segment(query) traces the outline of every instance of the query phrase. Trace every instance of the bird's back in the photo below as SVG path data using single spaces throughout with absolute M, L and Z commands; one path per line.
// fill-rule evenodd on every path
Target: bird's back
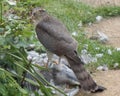
M 72 37 L 65 26 L 65 25 L 55 18 L 46 14 L 47 15 L 42 17 L 42 18 L 37 25 L 36 28 L 37 35 L 40 41 L 46 48 L 54 53 L 57 53 L 55 54 L 60 55 L 64 53 L 65 54 L 67 52 L 75 49 L 75 51 L 77 47 L 77 43 Z

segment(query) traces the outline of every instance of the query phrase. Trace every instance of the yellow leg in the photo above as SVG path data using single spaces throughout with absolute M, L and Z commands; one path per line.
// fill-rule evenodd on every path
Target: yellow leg
M 47 54 L 48 59 L 46 64 L 45 65 L 46 68 L 48 68 L 48 65 L 50 61 L 51 61 L 53 57 L 53 53 L 52 53 L 49 51 L 46 52 Z

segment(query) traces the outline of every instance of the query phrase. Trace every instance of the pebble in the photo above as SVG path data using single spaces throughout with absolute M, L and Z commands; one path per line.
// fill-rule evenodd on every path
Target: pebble
M 116 48 L 117 51 L 120 51 L 120 48 Z
M 111 49 L 108 49 L 107 51 L 109 55 L 112 55 L 112 53 Z
M 105 65 L 97 67 L 97 70 L 102 71 L 108 71 L 108 69 L 107 65 Z
M 76 32 L 72 32 L 72 36 L 77 36 L 79 34 Z
M 103 53 L 99 53 L 98 55 L 97 53 L 95 57 L 99 58 L 103 57 Z
M 100 22 L 103 18 L 102 16 L 96 16 L 96 21 Z
M 118 69 L 119 63 L 115 63 L 114 66 L 115 70 L 117 67 Z

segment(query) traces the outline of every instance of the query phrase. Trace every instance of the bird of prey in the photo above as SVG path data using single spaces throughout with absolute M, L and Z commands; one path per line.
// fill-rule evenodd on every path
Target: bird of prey
M 71 35 L 64 24 L 61 21 L 54 17 L 48 14 L 45 9 L 39 8 L 34 8 L 32 14 L 32 19 L 34 20 L 36 27 L 35 29 L 36 31 L 37 36 L 39 40 L 47 50 L 54 54 L 55 54 L 61 57 L 62 56 L 63 56 L 67 59 L 69 64 L 70 64 L 71 68 L 75 74 L 77 78 L 81 85 L 81 88 L 85 90 L 85 91 L 89 91 L 94 92 L 103 91 L 105 88 L 96 84 L 96 83 L 92 78 L 88 72 L 86 70 L 83 63 L 79 57 L 77 53 L 77 42 Z

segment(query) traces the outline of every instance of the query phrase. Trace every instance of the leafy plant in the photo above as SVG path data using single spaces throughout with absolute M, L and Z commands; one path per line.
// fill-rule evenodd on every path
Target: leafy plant
M 100 15 L 104 17 L 108 17 L 119 16 L 120 14 L 120 7 L 118 6 L 102 6 L 104 7 L 99 7 L 93 10 L 95 10 L 95 14 L 96 12 L 99 16 Z
M 75 37 L 78 42 L 78 48 L 79 54 L 84 47 L 84 43 L 88 45 L 88 47 L 87 51 L 94 56 L 98 53 L 102 53 L 105 55 L 101 58 L 97 60 L 99 61 L 92 66 L 96 66 L 95 67 L 104 63 L 107 63 L 110 68 L 113 68 L 113 63 L 120 63 L 119 53 L 120 55 L 120 53 L 113 48 L 102 45 L 95 41 L 92 41 L 88 39 L 86 39 L 84 32 L 84 28 L 79 29 L 78 25 L 79 23 L 86 24 L 90 22 L 94 22 L 97 15 L 102 15 L 100 16 L 106 17 L 119 16 L 120 14 L 120 8 L 117 6 L 106 6 L 95 8 L 74 0 L 18 0 L 16 1 L 16 5 L 10 5 L 7 1 L 3 0 L 0 3 L 0 56 L 0 86 L 2 86 L 0 89 L 0 96 L 6 96 L 10 94 L 9 96 L 13 96 L 13 95 L 18 93 L 18 96 L 24 96 L 28 95 L 28 90 L 31 94 L 34 91 L 29 90 L 24 86 L 24 82 L 28 82 L 33 85 L 40 89 L 42 93 L 46 96 L 53 96 L 52 92 L 50 87 L 56 88 L 48 83 L 41 75 L 37 73 L 34 69 L 35 66 L 41 70 L 44 69 L 36 65 L 31 64 L 31 62 L 27 60 L 27 50 L 29 49 L 29 45 L 31 44 L 35 44 L 35 48 L 31 49 L 38 50 L 36 51 L 41 52 L 45 51 L 44 47 L 40 44 L 36 37 L 36 35 L 34 31 L 34 27 L 30 20 L 29 20 L 31 13 L 32 9 L 35 7 L 42 7 L 46 9 L 52 15 L 60 19 L 67 27 L 70 32 L 74 32 L 75 31 L 79 34 Z M 112 52 L 112 55 L 110 55 L 106 52 L 109 48 Z M 27 78 L 26 75 L 28 72 L 33 79 Z M 94 49 L 99 46 L 99 50 Z M 36 96 L 39 94 L 35 92 L 34 92 Z M 2 7 L 4 4 L 4 8 Z
M 1 85 L 0 90 L 0 96 L 15 96 L 13 95 L 17 94 L 17 96 L 28 96 L 28 92 L 19 86 L 18 83 L 17 83 L 9 72 L 1 68 L 0 69 L 0 87 Z

